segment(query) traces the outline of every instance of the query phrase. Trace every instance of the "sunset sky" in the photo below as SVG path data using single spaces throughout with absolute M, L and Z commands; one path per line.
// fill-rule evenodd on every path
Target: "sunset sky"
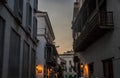
M 73 43 L 72 38 L 72 32 L 71 28 L 72 24 L 71 24 L 73 13 L 73 4 L 74 0 L 37 0 L 39 1 L 39 5 L 38 8 L 40 11 L 44 11 L 48 12 L 48 14 L 50 18 L 51 23 L 53 28 L 56 39 L 55 38 L 56 46 L 60 46 L 58 49 L 59 54 L 60 53 L 63 53 L 64 52 L 72 49 L 72 41 Z

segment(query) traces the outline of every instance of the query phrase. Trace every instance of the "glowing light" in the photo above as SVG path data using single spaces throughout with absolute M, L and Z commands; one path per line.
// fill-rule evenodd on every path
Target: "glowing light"
M 37 73 L 42 73 L 43 69 L 44 68 L 40 65 L 37 65 L 36 68 Z
M 58 72 L 55 74 L 56 78 L 58 78 L 58 74 L 60 74 Z
M 84 74 L 87 78 L 89 74 L 89 69 L 87 64 L 85 65 L 84 66 Z
M 48 78 L 50 78 L 50 76 L 52 72 L 52 68 L 48 69 L 47 70 L 47 74 Z
M 82 64 L 80 64 L 80 68 L 82 68 L 83 70 L 84 65 Z

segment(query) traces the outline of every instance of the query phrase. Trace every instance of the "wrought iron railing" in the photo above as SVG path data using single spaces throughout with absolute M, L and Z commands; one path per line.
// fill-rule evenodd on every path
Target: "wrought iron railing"
M 100 12 L 100 25 L 103 26 L 113 26 L 113 12 Z
M 108 29 L 113 29 L 113 12 L 100 12 L 96 11 L 89 17 L 91 18 L 88 18 L 85 24 L 82 29 L 80 36 L 74 41 L 74 48 L 78 48 L 76 47 L 83 43 L 83 41 L 87 38 L 90 33 L 96 29 L 101 29 L 102 32 L 102 29 L 106 30 L 104 29 L 110 30 Z M 97 34 L 96 31 L 95 33 Z

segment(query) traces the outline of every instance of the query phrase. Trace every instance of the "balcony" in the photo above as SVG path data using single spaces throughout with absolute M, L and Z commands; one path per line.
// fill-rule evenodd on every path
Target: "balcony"
M 51 44 L 47 44 L 47 50 L 46 48 L 47 52 L 46 63 L 49 67 L 52 67 L 53 65 L 53 67 L 57 65 L 57 57 L 58 55 L 55 45 Z
M 111 12 L 100 12 L 96 11 L 89 17 L 91 18 L 88 18 L 83 27 L 81 31 L 81 33 L 74 42 L 73 47 L 75 52 L 83 51 L 87 48 L 92 44 L 106 33 L 112 30 L 113 30 L 114 25 L 113 22 L 113 13 Z
M 51 57 L 54 57 L 52 56 L 48 57 L 47 56 L 46 63 L 49 67 L 52 67 L 53 65 L 53 67 L 57 65 L 57 60 Z

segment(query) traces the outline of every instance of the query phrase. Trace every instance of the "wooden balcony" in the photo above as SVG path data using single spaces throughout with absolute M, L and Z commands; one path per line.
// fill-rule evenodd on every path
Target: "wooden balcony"
M 46 47 L 47 52 L 46 63 L 49 67 L 52 67 L 53 65 L 53 67 L 57 65 L 57 57 L 58 55 L 55 45 L 51 44 L 47 44 L 47 49 Z
M 113 30 L 114 25 L 113 22 L 113 13 L 111 12 L 100 12 L 96 11 L 89 17 L 91 18 L 88 18 L 86 22 L 81 31 L 81 33 L 74 42 L 73 47 L 75 52 L 83 51 L 87 48 L 92 44 L 106 33 L 112 30 Z

